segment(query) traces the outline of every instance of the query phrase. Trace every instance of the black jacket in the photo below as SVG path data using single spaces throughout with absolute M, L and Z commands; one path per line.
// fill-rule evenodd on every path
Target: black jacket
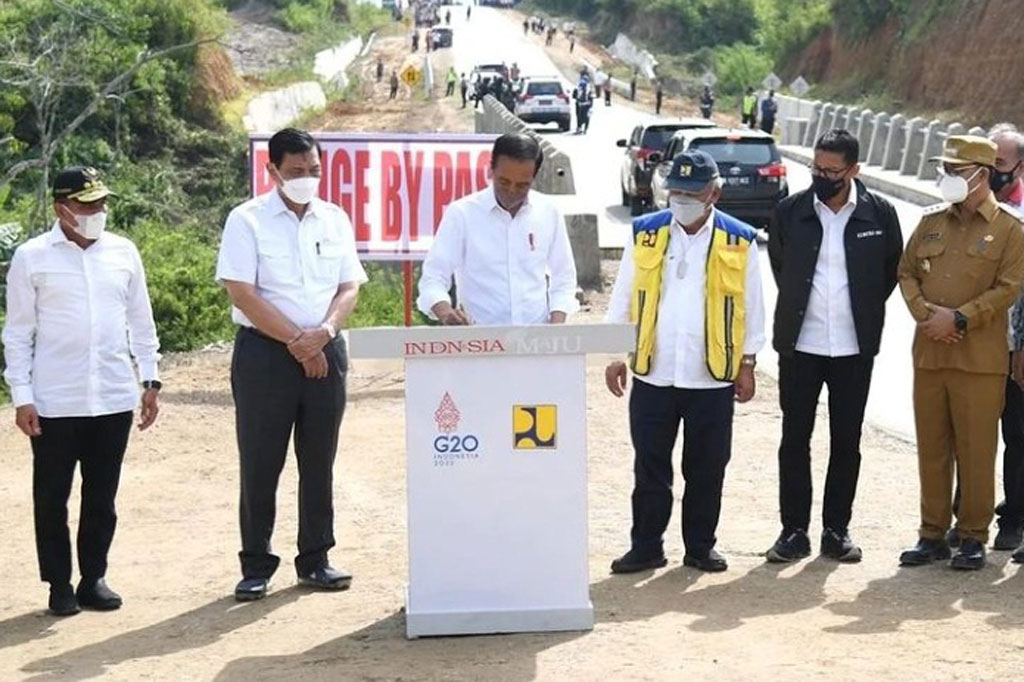
M 903 249 L 903 238 L 896 211 L 889 202 L 868 191 L 858 179 L 857 183 L 858 201 L 845 229 L 844 240 L 852 312 L 861 355 L 873 356 L 878 353 L 884 321 L 886 301 L 897 284 L 897 269 Z M 778 353 L 789 356 L 795 351 L 811 289 L 824 230 L 814 209 L 813 191 L 809 189 L 793 195 L 779 203 L 774 212 L 769 235 L 769 252 L 772 270 L 778 289 L 774 321 L 773 346 Z

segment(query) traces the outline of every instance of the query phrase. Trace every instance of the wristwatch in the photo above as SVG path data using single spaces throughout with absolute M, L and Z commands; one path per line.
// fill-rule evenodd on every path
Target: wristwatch
M 330 322 L 324 321 L 320 327 L 326 331 L 331 339 L 334 340 L 338 332 Z
M 968 321 L 966 317 L 958 309 L 953 312 L 956 329 L 960 332 L 967 332 Z
M 159 391 L 162 387 L 162 382 L 158 380 L 149 380 L 141 382 L 144 389 L 153 389 Z
M 752 357 L 743 357 L 741 360 L 741 366 L 748 366 L 752 368 L 756 367 L 757 362 L 756 357 L 750 356 Z

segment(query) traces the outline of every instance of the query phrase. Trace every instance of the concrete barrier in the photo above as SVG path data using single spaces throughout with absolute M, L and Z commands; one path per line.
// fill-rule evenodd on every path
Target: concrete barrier
M 285 88 L 263 93 L 252 99 L 247 105 L 242 124 L 248 132 L 273 132 L 285 127 L 308 110 L 324 108 L 328 102 L 321 83 L 314 81 L 309 81 L 294 84 Z
M 899 171 L 902 175 L 909 175 L 916 174 L 923 149 L 925 120 L 921 117 L 915 117 L 906 122 L 906 139 Z
M 937 177 L 936 164 L 930 162 L 929 158 L 939 155 L 943 147 L 946 136 L 946 127 L 940 120 L 932 120 L 925 129 L 924 136 L 923 150 L 917 172 L 918 179 L 925 180 L 931 180 Z
M 884 158 L 885 145 L 888 133 L 890 116 L 885 112 L 881 112 L 873 116 L 873 117 L 866 161 L 870 165 L 876 165 L 881 166 Z
M 823 133 L 831 128 L 834 120 L 834 112 L 835 106 L 831 103 L 825 103 L 822 108 L 818 119 L 815 131 L 809 142 L 804 145 L 812 148 L 816 141 Z
M 824 104 L 820 102 L 815 102 L 810 115 L 804 135 L 803 146 L 808 147 L 812 147 L 816 141 L 817 128 L 822 117 L 822 113 Z
M 577 282 L 581 288 L 599 291 L 603 291 L 603 282 L 601 274 L 601 251 L 599 245 L 599 237 L 597 216 L 593 214 L 571 214 L 564 217 L 577 271 Z
M 851 133 L 858 139 L 859 145 L 859 162 L 866 162 L 868 150 L 869 149 L 871 132 L 873 128 L 874 117 L 873 112 L 869 109 L 865 109 L 860 112 L 854 125 L 851 129 Z
M 904 116 L 900 114 L 895 114 L 890 120 L 890 124 L 885 147 L 883 162 L 882 166 L 884 170 L 898 170 L 903 156 L 903 151 L 906 140 L 906 120 Z

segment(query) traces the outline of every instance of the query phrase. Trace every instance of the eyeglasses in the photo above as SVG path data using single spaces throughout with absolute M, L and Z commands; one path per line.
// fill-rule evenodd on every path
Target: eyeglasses
M 848 166 L 844 168 L 840 169 L 823 168 L 811 162 L 808 167 L 812 175 L 817 175 L 830 180 L 837 180 L 844 174 L 852 168 L 852 166 Z

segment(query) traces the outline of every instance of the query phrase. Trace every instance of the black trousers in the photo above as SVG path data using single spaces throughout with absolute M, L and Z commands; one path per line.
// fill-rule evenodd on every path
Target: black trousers
M 796 352 L 791 356 L 779 355 L 779 382 L 780 404 L 783 415 L 782 436 L 779 452 L 780 507 L 782 524 L 785 529 L 807 531 L 809 527 L 812 493 L 810 447 L 819 396 L 823 385 L 829 388 L 830 450 L 823 505 L 823 525 L 839 533 L 847 532 L 851 517 L 861 462 L 860 441 L 874 358 L 862 356 L 833 358 Z
M 37 550 L 41 580 L 62 586 L 71 582 L 72 568 L 70 540 L 67 518 L 67 506 L 77 463 L 81 466 L 81 506 L 76 545 L 80 572 L 86 581 L 104 577 L 107 570 L 107 555 L 113 538 L 117 519 L 115 503 L 122 463 L 132 424 L 132 411 L 96 417 L 40 418 L 41 435 L 32 438 L 34 515 Z
M 270 578 L 281 561 L 272 553 L 271 540 L 275 521 L 277 485 L 285 462 L 289 439 L 293 436 L 299 475 L 299 518 L 298 551 L 294 566 L 301 576 L 327 565 L 327 553 L 335 544 L 333 529 L 333 467 L 346 397 L 345 387 L 347 367 L 346 349 L 341 335 L 324 349 L 330 368 L 327 379 L 309 379 L 284 345 L 247 328 L 243 328 L 237 333 L 231 369 L 231 381 L 236 410 L 236 429 L 241 469 L 240 518 L 242 549 L 239 554 L 243 576 L 249 578 Z
M 715 546 L 726 464 L 730 460 L 735 391 L 733 387 L 697 390 L 653 386 L 640 380 L 634 380 L 629 406 L 631 436 L 635 451 L 634 473 L 635 481 L 632 496 L 633 527 L 631 533 L 632 549 L 645 554 L 656 555 L 662 552 L 662 538 L 670 519 L 673 503 L 673 470 L 672 455 L 681 420 L 683 424 L 682 472 L 685 483 L 682 505 L 682 534 L 687 555 L 703 558 Z
M 1024 393 L 1012 378 L 1008 377 L 1005 395 L 1005 405 L 1001 420 L 1001 428 L 1005 447 L 1003 461 L 1004 504 L 998 510 L 1002 523 L 1020 524 L 1024 522 Z

